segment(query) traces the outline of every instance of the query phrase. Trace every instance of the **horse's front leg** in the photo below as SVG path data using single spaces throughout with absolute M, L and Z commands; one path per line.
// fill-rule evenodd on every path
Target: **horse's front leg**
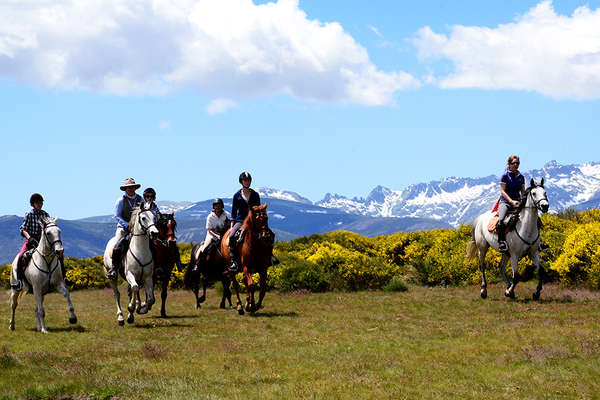
M 161 283 L 161 309 L 160 314 L 161 312 L 161 317 L 165 318 L 167 317 L 166 310 L 166 303 L 168 286 L 169 280 L 167 279 L 163 279 Z
M 225 301 L 227 300 L 229 304 L 229 309 L 233 309 L 231 297 L 232 295 L 230 288 L 230 281 L 224 277 L 221 280 L 222 285 L 223 289 L 223 293 L 221 301 L 219 306 L 222 310 L 226 308 Z
M 202 292 L 202 296 L 198 298 L 198 308 L 200 308 L 199 304 L 205 302 L 206 298 L 206 293 L 208 284 L 208 280 L 207 278 L 203 276 L 202 283 L 203 283 Z
M 504 279 L 506 284 L 506 288 L 508 289 L 510 287 L 511 283 L 506 273 L 506 265 L 509 259 L 508 255 L 504 254 L 502 256 L 499 264 L 499 268 Z
M 260 279 L 259 280 L 260 287 L 258 303 L 256 305 L 256 310 L 258 310 L 262 307 L 262 303 L 266 292 L 267 280 L 267 274 L 266 270 L 259 274 Z
M 74 308 L 70 298 L 70 294 L 63 280 L 61 280 L 59 284 L 57 286 L 57 291 L 63 295 L 67 301 L 69 314 L 69 323 L 73 324 L 77 323 L 77 318 L 74 312 Z
M 246 284 L 247 294 L 246 311 L 251 312 L 255 312 L 255 303 L 254 294 L 256 285 L 252 278 L 251 274 L 245 270 L 243 274 L 245 279 Z
M 19 291 L 15 290 L 16 289 L 11 289 L 10 299 L 11 313 L 11 317 L 9 325 L 9 329 L 14 331 L 15 329 L 15 316 L 19 298 Z
M 117 307 L 117 319 L 118 325 L 123 326 L 124 324 L 124 319 L 122 310 L 120 304 L 120 293 L 118 289 L 118 277 L 117 279 L 111 280 L 110 281 L 110 285 L 112 288 Z
M 131 271 L 126 271 L 126 279 L 129 285 L 128 295 L 129 294 L 128 312 L 127 323 L 134 323 L 134 313 L 136 309 L 136 301 L 138 301 L 139 295 L 139 286 L 136 282 L 135 277 Z
M 533 300 L 539 300 L 542 288 L 543 283 L 543 279 L 545 275 L 545 270 L 541 263 L 538 250 L 534 252 L 536 253 L 531 254 L 531 258 L 533 263 L 536 267 L 538 272 L 538 283 L 535 291 L 532 296 Z
M 43 306 L 43 296 L 41 288 L 39 286 L 37 287 L 34 286 L 34 295 L 36 304 L 35 309 L 37 324 L 37 330 L 43 333 L 48 333 L 45 323 L 45 310 Z
M 240 297 L 239 290 L 239 284 L 237 281 L 235 274 L 228 272 L 227 275 L 228 276 L 230 281 L 233 285 L 235 294 L 236 294 L 237 302 L 236 308 L 238 312 L 239 316 L 244 314 L 244 309 L 242 305 L 242 301 Z
M 152 274 L 148 274 L 144 280 L 145 302 L 141 304 L 138 310 L 138 314 L 144 314 L 148 313 L 151 309 L 153 304 L 155 303 L 155 299 L 153 289 L 153 279 Z
M 510 297 L 508 298 L 514 299 L 515 297 L 515 288 L 518 282 L 518 257 L 515 255 L 511 255 L 510 260 L 511 260 L 512 276 L 512 283 L 507 289 L 505 292 L 505 296 Z

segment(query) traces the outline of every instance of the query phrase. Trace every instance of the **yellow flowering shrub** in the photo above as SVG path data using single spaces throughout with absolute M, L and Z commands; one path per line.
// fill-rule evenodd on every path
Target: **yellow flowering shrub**
M 558 272 L 562 281 L 572 283 L 587 281 L 591 287 L 598 289 L 600 286 L 600 222 L 592 222 L 586 224 L 580 225 L 567 237 L 564 243 L 562 254 L 551 264 L 550 268 Z

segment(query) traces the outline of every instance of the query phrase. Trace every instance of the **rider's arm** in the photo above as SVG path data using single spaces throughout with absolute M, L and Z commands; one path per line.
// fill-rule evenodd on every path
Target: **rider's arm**
M 122 198 L 117 201 L 115 208 L 115 213 L 114 217 L 117 221 L 118 225 L 119 226 L 127 230 L 129 225 L 127 221 L 124 220 L 121 216 L 123 209 L 123 200 Z
M 33 222 L 31 213 L 27 213 L 20 228 L 20 232 L 22 236 L 24 236 L 28 240 L 30 236 L 27 230 L 29 227 Z
M 506 184 L 503 182 L 501 182 L 500 185 L 500 192 L 503 198 L 507 200 L 508 203 L 514 206 L 518 206 L 518 202 L 514 200 L 512 200 L 505 190 L 506 188 Z
M 232 208 L 231 217 L 232 215 L 231 226 L 233 226 L 234 225 L 238 217 L 239 209 L 239 205 L 237 201 L 236 200 L 236 195 L 234 195 L 232 201 Z

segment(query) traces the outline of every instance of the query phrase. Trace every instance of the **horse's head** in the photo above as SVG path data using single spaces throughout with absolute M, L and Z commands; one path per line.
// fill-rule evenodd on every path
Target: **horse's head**
M 172 211 L 168 214 L 161 214 L 161 215 L 157 223 L 157 225 L 159 232 L 159 239 L 162 241 L 166 241 L 168 247 L 176 246 L 176 238 L 175 233 L 177 224 L 174 218 L 174 212 Z
M 543 213 L 547 213 L 549 208 L 549 204 L 546 191 L 544 187 L 544 180 L 543 177 L 538 185 L 532 177 L 530 183 L 530 187 L 526 190 L 527 195 L 526 206 L 531 207 L 535 207 Z
M 250 212 L 253 230 L 257 232 L 259 240 L 268 241 L 273 241 L 272 233 L 268 226 L 267 203 L 263 204 L 265 205 L 259 206 L 252 206 Z
M 53 219 L 48 217 L 42 217 L 39 222 L 42 228 L 43 236 L 47 241 L 50 248 L 54 251 L 57 256 L 63 256 L 64 250 L 61 238 L 61 229 L 56 225 L 58 218 Z
M 134 214 L 131 219 L 134 220 L 134 227 L 132 230 L 132 234 L 141 234 L 139 233 L 147 234 L 151 239 L 155 239 L 159 233 L 158 229 L 156 226 L 156 218 L 150 209 L 150 205 L 142 204 L 138 210 L 137 208 L 137 216 Z M 136 228 L 142 231 L 140 232 L 136 232 Z

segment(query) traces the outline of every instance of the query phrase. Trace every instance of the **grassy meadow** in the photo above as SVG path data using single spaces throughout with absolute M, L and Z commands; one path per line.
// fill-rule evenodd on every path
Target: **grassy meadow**
M 16 332 L 8 331 L 9 301 L 0 301 L 0 315 L 4 315 L 0 338 L 0 399 L 40 398 L 189 399 L 373 398 L 462 398 L 471 399 L 599 398 L 600 386 L 600 293 L 579 289 L 566 289 L 553 284 L 545 286 L 541 302 L 530 301 L 534 282 L 518 285 L 516 301 L 504 298 L 502 287 L 491 284 L 487 301 L 479 298 L 479 287 L 435 287 L 413 286 L 406 292 L 367 291 L 314 293 L 299 291 L 286 294 L 266 293 L 265 308 L 253 316 L 216 308 L 221 296 L 211 289 L 202 310 L 194 310 L 192 292 L 178 290 L 170 292 L 167 307 L 168 319 L 159 318 L 159 306 L 148 315 L 137 316 L 134 325 L 117 326 L 112 292 L 107 289 L 88 289 L 71 293 L 80 323 L 69 326 L 65 300 L 56 293 L 46 296 L 46 319 L 50 334 L 36 333 L 33 296 L 27 295 L 17 311 Z

